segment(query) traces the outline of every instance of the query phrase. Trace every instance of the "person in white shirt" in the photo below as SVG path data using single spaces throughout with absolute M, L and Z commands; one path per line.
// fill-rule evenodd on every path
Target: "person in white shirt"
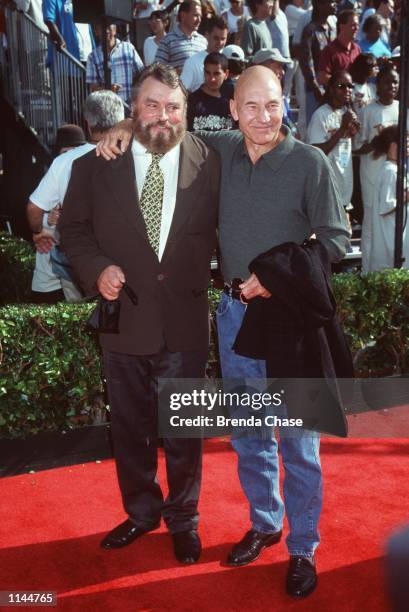
M 328 81 L 325 96 L 326 102 L 315 111 L 308 126 L 307 142 L 319 148 L 328 156 L 336 178 L 341 196 L 341 202 L 346 210 L 350 210 L 353 184 L 352 147 L 351 139 L 358 133 L 360 126 L 357 115 L 350 108 L 353 87 L 351 75 L 345 71 L 340 71 L 332 75 Z
M 88 56 L 92 52 L 95 45 L 90 25 L 85 23 L 75 23 L 80 56 L 80 61 L 84 64 L 86 64 Z
M 181 80 L 186 89 L 190 92 L 193 92 L 200 88 L 204 81 L 204 61 L 209 53 L 221 53 L 226 44 L 228 32 L 225 21 L 220 17 L 215 17 L 208 21 L 206 30 L 204 34 L 208 42 L 207 49 L 196 53 L 186 60 L 181 75 Z
M 154 62 L 159 42 L 166 34 L 169 24 L 169 17 L 167 12 L 158 10 L 152 12 L 149 19 L 149 24 L 152 31 L 153 35 L 145 39 L 143 49 L 143 57 L 145 66 L 152 64 Z
M 240 44 L 241 34 L 245 21 L 251 17 L 250 11 L 246 5 L 245 7 L 243 0 L 230 0 L 230 8 L 222 13 L 222 17 L 226 22 L 229 34 L 228 39 L 228 44 Z
M 384 158 L 376 184 L 374 201 L 372 209 L 371 223 L 372 235 L 371 247 L 369 255 L 368 272 L 378 271 L 394 267 L 394 257 L 396 214 L 396 188 L 399 132 L 396 125 L 387 127 L 377 136 L 372 140 L 372 156 L 375 160 L 380 157 Z M 409 233 L 405 226 L 403 233 L 402 253 L 403 257 L 402 268 L 409 269 Z M 406 215 L 407 213 L 407 193 L 406 195 Z
M 218 15 L 222 15 L 223 13 L 229 9 L 229 0 L 214 0 L 214 2 L 213 3 L 216 9 Z
M 387 126 L 397 124 L 399 115 L 399 103 L 396 99 L 399 87 L 399 75 L 393 67 L 387 66 L 379 74 L 377 78 L 377 91 L 378 99 L 372 102 L 362 109 L 360 114 L 361 128 L 355 140 L 355 153 L 360 155 L 360 180 L 364 214 L 363 218 L 361 238 L 362 272 L 367 273 L 369 264 L 369 254 L 371 250 L 371 218 L 376 184 L 385 156 L 374 159 L 372 155 L 372 140 L 377 135 Z
M 78 301 L 82 296 L 74 284 L 66 280 L 62 280 L 53 272 L 50 256 L 50 250 L 58 241 L 58 235 L 56 231 L 56 225 L 71 174 L 71 169 L 73 161 L 92 150 L 105 132 L 124 118 L 124 107 L 122 101 L 115 93 L 104 90 L 100 90 L 89 95 L 84 104 L 83 114 L 87 124 L 90 136 L 89 142 L 85 142 L 85 136 L 80 126 L 64 126 L 59 130 L 58 147 L 60 155 L 56 158 L 36 189 L 31 195 L 27 207 L 27 215 L 29 224 L 33 232 L 33 240 L 37 250 L 35 267 L 32 284 L 32 297 L 35 302 L 51 303 L 65 298 L 68 301 Z
M 376 99 L 376 89 L 375 84 L 369 81 L 370 78 L 376 76 L 378 72 L 377 61 L 375 57 L 371 54 L 361 53 L 354 61 L 350 67 L 349 71 L 353 80 L 354 89 L 352 95 L 352 105 L 355 112 L 359 114 L 363 108 Z
M 144 47 L 145 40 L 150 34 L 150 25 L 149 21 L 152 12 L 160 8 L 160 2 L 157 0 L 145 0 L 141 2 L 134 2 L 133 11 L 133 22 L 134 38 L 133 42 L 139 54 L 141 55 Z
M 285 9 L 285 14 L 287 18 L 290 41 L 291 41 L 295 33 L 298 23 L 299 19 L 305 14 L 304 4 L 303 0 L 290 0 Z
M 43 19 L 42 4 L 42 0 L 14 0 L 18 10 L 20 10 L 30 16 L 34 20 L 36 24 L 44 33 L 48 34 L 48 29 L 45 24 Z

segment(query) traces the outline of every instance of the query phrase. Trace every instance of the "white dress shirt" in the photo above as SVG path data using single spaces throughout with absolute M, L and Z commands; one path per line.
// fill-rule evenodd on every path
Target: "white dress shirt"
M 159 164 L 164 176 L 164 189 L 161 224 L 160 239 L 158 257 L 160 261 L 165 249 L 173 217 L 176 201 L 179 166 L 180 150 L 180 145 L 177 145 L 162 157 Z M 139 199 L 141 196 L 145 179 L 148 169 L 152 161 L 152 155 L 134 138 L 132 146 L 132 152 L 134 161 L 137 189 Z

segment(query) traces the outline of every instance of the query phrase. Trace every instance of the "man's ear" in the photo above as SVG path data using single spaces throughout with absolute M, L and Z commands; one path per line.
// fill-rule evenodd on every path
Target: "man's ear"
M 229 77 L 229 70 L 227 69 L 223 72 L 225 73 L 225 77 L 224 80 L 227 80 Z
M 238 121 L 238 118 L 237 107 L 235 99 L 233 98 L 234 99 L 230 99 L 230 112 L 232 116 L 235 121 Z

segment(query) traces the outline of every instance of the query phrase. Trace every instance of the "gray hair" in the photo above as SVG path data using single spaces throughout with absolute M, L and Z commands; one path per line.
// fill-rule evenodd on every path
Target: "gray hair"
M 124 119 L 124 106 L 120 97 L 112 91 L 106 90 L 100 90 L 92 93 L 86 98 L 83 109 L 84 118 L 87 122 L 90 130 L 103 132 L 112 128 L 115 124 Z

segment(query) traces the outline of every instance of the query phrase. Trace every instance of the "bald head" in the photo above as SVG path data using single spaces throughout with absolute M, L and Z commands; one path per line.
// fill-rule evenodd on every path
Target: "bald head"
M 267 67 L 260 65 L 256 65 L 247 69 L 242 73 L 237 82 L 234 95 L 235 99 L 254 89 L 265 90 L 272 90 L 276 89 L 278 94 L 281 96 L 282 88 L 279 80 L 275 74 Z
M 263 66 L 258 65 L 246 69 L 238 79 L 233 100 L 230 101 L 231 113 L 234 119 L 239 122 L 239 127 L 243 134 L 248 150 L 267 151 L 278 145 L 281 139 L 280 132 L 282 124 L 283 110 L 282 89 L 278 78 L 270 69 Z

